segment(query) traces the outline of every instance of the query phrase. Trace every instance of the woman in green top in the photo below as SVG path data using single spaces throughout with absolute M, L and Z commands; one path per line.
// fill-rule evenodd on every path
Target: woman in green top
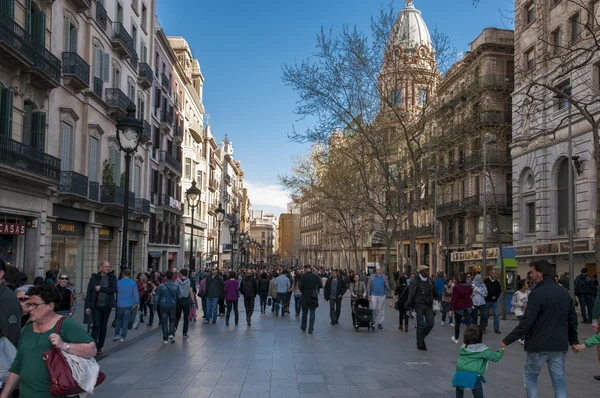
M 21 397 L 50 398 L 50 377 L 45 363 L 43 359 L 43 353 L 52 349 L 53 346 L 68 353 L 85 358 L 90 358 L 96 355 L 96 346 L 93 340 L 77 322 L 68 317 L 64 319 L 59 335 L 55 333 L 56 325 L 61 316 L 56 313 L 61 301 L 60 291 L 50 284 L 32 288 L 28 291 L 30 299 L 28 303 L 31 322 L 24 327 L 22 331 L 16 357 L 9 370 L 9 374 L 1 394 L 0 398 L 9 398 L 15 388 L 19 388 Z

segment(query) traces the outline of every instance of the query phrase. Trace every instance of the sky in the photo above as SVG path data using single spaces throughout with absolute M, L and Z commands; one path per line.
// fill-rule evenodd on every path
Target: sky
M 183 36 L 191 46 L 194 56 L 199 62 L 205 80 L 203 98 L 211 129 L 217 141 L 221 142 L 225 134 L 233 144 L 234 158 L 240 160 L 245 173 L 245 182 L 253 208 L 278 214 L 286 211 L 288 196 L 279 183 L 279 176 L 289 174 L 294 158 L 306 154 L 309 145 L 292 142 L 287 137 L 295 129 L 303 132 L 310 124 L 293 113 L 298 97 L 292 89 L 284 85 L 281 79 L 283 65 L 306 59 L 315 51 L 316 39 L 320 27 L 338 29 L 345 24 L 356 25 L 361 31 L 369 33 L 371 15 L 376 15 L 382 5 L 387 6 L 390 0 L 157 0 L 157 17 L 167 36 Z M 414 0 L 414 6 L 421 11 L 430 33 L 436 25 L 438 30 L 448 35 L 458 51 L 467 51 L 469 43 L 486 27 L 512 29 L 510 18 L 514 4 L 512 0 L 480 0 L 475 7 L 472 0 Z M 397 13 L 405 6 L 405 0 L 392 0 Z

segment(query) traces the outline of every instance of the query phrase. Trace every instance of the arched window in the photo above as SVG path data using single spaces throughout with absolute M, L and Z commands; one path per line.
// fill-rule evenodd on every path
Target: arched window
M 573 215 L 573 220 L 574 222 L 575 208 L 574 200 L 571 209 L 569 209 L 568 180 L 568 160 L 563 159 L 559 167 L 556 175 L 557 183 L 557 233 L 560 235 L 566 235 L 568 232 L 568 223 L 569 211 L 571 211 Z

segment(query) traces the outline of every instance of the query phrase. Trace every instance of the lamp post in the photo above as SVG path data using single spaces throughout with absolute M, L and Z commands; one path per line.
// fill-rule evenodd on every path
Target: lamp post
M 237 227 L 235 223 L 233 224 L 231 224 L 230 229 L 229 227 L 231 238 L 232 249 L 231 256 L 231 263 L 233 269 L 235 265 L 235 262 L 234 264 L 235 254 L 234 245 L 236 241 L 235 237 L 237 229 Z
M 130 166 L 132 154 L 136 153 L 144 127 L 143 122 L 136 118 L 136 108 L 132 101 L 127 108 L 127 115 L 123 118 L 119 119 L 116 124 L 116 135 L 117 141 L 120 151 L 125 153 L 125 188 L 124 207 L 122 239 L 121 273 L 127 266 L 128 232 L 129 200 L 130 170 Z
M 251 240 L 249 235 L 247 233 L 245 236 L 245 263 L 247 268 L 249 265 L 249 264 L 250 244 Z
M 434 272 L 438 273 L 437 260 L 437 199 L 438 177 L 438 167 L 436 166 L 428 169 L 434 173 L 434 203 L 433 226 L 433 259 L 432 263 Z
M 189 260 L 190 271 L 195 271 L 195 263 L 194 240 L 194 213 L 195 209 L 198 205 L 200 197 L 201 191 L 197 188 L 195 180 L 193 180 L 192 185 L 186 192 L 186 197 L 188 205 L 191 209 L 191 230 L 190 253 L 190 262 Z
M 219 203 L 219 205 L 216 211 L 216 215 L 218 224 L 217 248 L 217 271 L 219 271 L 220 265 L 220 256 L 221 250 L 220 246 L 221 230 L 221 224 L 224 218 L 225 212 L 223 208 L 221 203 Z

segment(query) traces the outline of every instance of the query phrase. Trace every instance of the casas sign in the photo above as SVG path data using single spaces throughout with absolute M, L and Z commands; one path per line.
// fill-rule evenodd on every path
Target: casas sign
M 25 225 L 18 224 L 14 223 L 8 223 L 0 222 L 0 234 L 9 235 L 24 235 L 25 233 Z

